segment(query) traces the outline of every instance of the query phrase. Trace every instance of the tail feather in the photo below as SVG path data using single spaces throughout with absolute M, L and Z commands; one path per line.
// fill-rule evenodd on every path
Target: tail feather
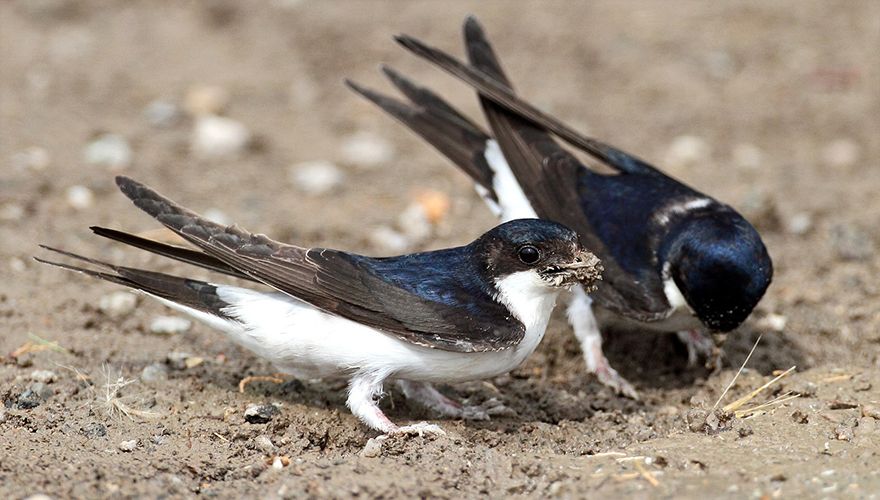
M 217 293 L 217 286 L 206 282 L 173 276 L 167 274 L 115 265 L 44 245 L 40 245 L 43 249 L 87 263 L 105 270 L 101 271 L 64 263 L 33 257 L 38 262 L 69 270 L 128 287 L 183 306 L 227 320 L 235 320 L 223 311 L 231 305 L 222 300 Z
M 485 155 L 486 146 L 491 137 L 479 127 L 434 93 L 426 88 L 418 86 L 391 68 L 383 66 L 382 70 L 399 91 L 410 100 L 410 104 L 366 88 L 347 80 L 346 84 L 354 91 L 372 102 L 420 136 L 460 168 L 485 190 L 487 196 L 493 201 L 498 201 L 493 188 L 493 172 L 486 160 Z
M 256 281 L 251 277 L 239 271 L 218 259 L 200 251 L 163 243 L 148 239 L 121 231 L 97 226 L 89 227 L 97 235 L 160 255 L 176 260 L 241 279 Z

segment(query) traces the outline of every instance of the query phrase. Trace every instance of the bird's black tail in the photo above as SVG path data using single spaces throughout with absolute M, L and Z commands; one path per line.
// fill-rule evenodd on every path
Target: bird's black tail
M 465 172 L 478 184 L 483 187 L 493 202 L 498 200 L 493 188 L 493 172 L 486 160 L 485 153 L 488 141 L 492 139 L 488 134 L 433 92 L 426 88 L 418 86 L 391 68 L 383 66 L 382 70 L 392 83 L 410 102 L 405 102 L 368 89 L 348 80 L 345 83 L 354 91 L 374 103 L 390 115 L 404 124 L 425 140 Z
M 47 260 L 34 256 L 36 261 L 87 275 L 131 288 L 175 303 L 185 307 L 213 315 L 228 320 L 234 320 L 223 311 L 230 304 L 222 300 L 217 293 L 217 286 L 206 282 L 178 277 L 161 273 L 114 265 L 41 244 L 44 249 L 87 263 L 104 270 L 102 271 Z

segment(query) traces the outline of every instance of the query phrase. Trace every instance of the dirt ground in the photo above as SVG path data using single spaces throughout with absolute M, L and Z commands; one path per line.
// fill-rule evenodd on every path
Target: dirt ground
M 875 1 L 629 2 L 321 2 L 310 0 L 176 2 L 138 1 L 15 0 L 0 4 L 0 401 L 0 497 L 22 498 L 41 493 L 56 497 L 467 497 L 546 496 L 723 497 L 878 497 L 880 490 L 880 260 L 877 252 L 880 212 L 880 3 Z M 399 216 L 425 189 L 440 192 L 452 203 L 431 237 L 407 249 L 439 248 L 468 242 L 495 223 L 464 176 L 414 136 L 343 87 L 344 77 L 387 91 L 376 64 L 385 61 L 438 91 L 474 117 L 480 113 L 471 91 L 393 44 L 391 35 L 405 31 L 460 56 L 460 25 L 467 12 L 479 15 L 521 94 L 574 126 L 661 165 L 667 172 L 739 208 L 758 225 L 775 263 L 775 280 L 752 319 L 726 339 L 723 371 L 687 367 L 685 351 L 673 336 L 609 330 L 606 347 L 615 366 L 641 390 L 641 401 L 618 398 L 586 373 L 576 343 L 559 313 L 537 353 L 507 377 L 443 388 L 475 403 L 498 397 L 517 414 L 487 422 L 437 421 L 449 434 L 444 438 L 395 437 L 381 443 L 346 410 L 342 385 L 315 381 L 256 382 L 240 394 L 236 385 L 243 376 L 273 373 L 272 367 L 198 323 L 185 333 L 154 334 L 153 319 L 173 313 L 146 298 L 114 316 L 98 305 L 119 288 L 32 262 L 41 242 L 129 265 L 189 273 L 188 269 L 94 237 L 87 226 L 96 224 L 140 233 L 157 227 L 114 189 L 113 175 L 124 171 L 197 210 L 218 210 L 243 226 L 288 241 L 380 255 L 389 251 L 376 243 L 376 228 L 394 228 Z M 252 133 L 251 146 L 233 157 L 205 158 L 190 148 L 195 120 L 187 108 L 221 108 Z M 743 406 L 749 408 L 789 393 L 800 396 L 745 415 L 710 411 L 760 333 L 765 333 L 745 371 L 719 406 L 733 402 L 793 365 L 796 369 Z M 303 195 L 288 179 L 289 166 L 312 160 L 334 161 L 346 176 L 336 191 Z M 382 403 L 393 420 L 403 422 L 437 418 L 391 390 Z M 106 133 L 118 134 L 130 148 L 130 157 L 96 158 L 85 149 Z M 362 134 L 379 154 L 376 167 L 356 163 L 345 150 Z M 280 411 L 264 423 L 249 423 L 243 414 L 251 404 L 275 404 Z M 224 90 L 229 103 L 213 102 L 206 85 Z

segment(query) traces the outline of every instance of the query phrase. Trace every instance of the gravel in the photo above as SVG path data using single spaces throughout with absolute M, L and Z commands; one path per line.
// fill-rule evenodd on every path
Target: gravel
M 299 163 L 291 166 L 288 171 L 288 177 L 291 183 L 301 192 L 312 195 L 321 195 L 329 193 L 340 187 L 343 183 L 345 179 L 345 174 L 339 167 L 329 161 L 319 160 Z
M 233 158 L 241 155 L 251 141 L 251 135 L 248 129 L 241 123 L 230 118 L 210 115 L 197 117 L 191 139 L 191 151 L 196 157 L 204 159 L 212 159 Z
M 99 310 L 108 316 L 118 319 L 127 316 L 133 312 L 137 304 L 137 296 L 130 292 L 126 291 L 118 291 L 102 296 L 99 301 Z
M 122 136 L 115 134 L 105 134 L 100 136 L 87 145 L 83 153 L 85 161 L 89 164 L 99 166 L 105 166 L 115 170 L 127 168 L 131 164 L 133 155 L 131 148 L 127 140 Z
M 69 206 L 76 210 L 83 210 L 92 207 L 94 204 L 95 198 L 93 192 L 87 187 L 80 185 L 69 186 L 66 192 L 66 199 Z
M 57 380 L 57 375 L 55 372 L 48 370 L 33 370 L 29 376 L 32 381 L 47 384 L 51 383 Z
M 167 380 L 169 370 L 167 365 L 162 363 L 153 363 L 144 367 L 141 373 L 140 378 L 143 382 L 148 384 Z
M 107 430 L 106 426 L 97 422 L 93 422 L 88 424 L 81 428 L 82 434 L 88 438 L 94 438 L 103 437 L 107 435 Z
M 274 404 L 252 404 L 247 407 L 244 413 L 245 421 L 252 424 L 262 424 L 267 423 L 272 420 L 272 418 L 280 413 L 280 409 Z
M 369 169 L 384 165 L 392 161 L 395 155 L 394 147 L 387 140 L 368 132 L 363 131 L 347 137 L 340 148 L 342 160 L 346 163 L 358 167 Z
M 138 446 L 138 442 L 137 438 L 132 440 L 128 440 L 120 442 L 118 446 L 118 450 L 125 452 L 131 452 L 135 450 Z
M 150 326 L 150 331 L 155 334 L 168 335 L 180 334 L 189 330 L 193 322 L 185 318 L 173 316 L 158 316 L 151 321 Z

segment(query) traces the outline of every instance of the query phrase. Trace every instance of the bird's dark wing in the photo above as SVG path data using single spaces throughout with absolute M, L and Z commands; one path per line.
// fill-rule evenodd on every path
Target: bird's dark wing
M 606 198 L 599 185 L 607 184 L 607 177 L 590 171 L 553 139 L 543 123 L 533 121 L 495 102 L 480 92 L 480 102 L 505 158 L 534 209 L 540 216 L 565 224 L 579 232 L 583 243 L 600 257 L 605 268 L 604 279 L 592 296 L 600 304 L 619 313 L 642 320 L 648 320 L 663 316 L 669 308 L 663 289 L 663 285 L 648 247 L 649 242 L 641 233 L 635 241 L 629 241 L 627 251 L 636 258 L 620 262 L 617 250 L 600 230 L 593 215 L 596 200 Z M 464 30 L 465 44 L 471 66 L 493 82 L 493 86 L 511 96 L 515 95 L 498 59 L 481 26 L 473 17 L 466 19 Z M 619 212 L 635 200 L 617 200 L 615 211 Z M 618 176 L 624 183 L 631 176 L 643 176 L 628 170 Z M 603 145 L 589 142 L 590 147 L 598 148 L 605 155 L 609 150 Z M 603 211 L 601 216 L 614 218 L 615 214 Z M 652 176 L 652 180 L 661 181 L 666 178 Z M 635 261 L 639 265 L 623 266 Z
M 527 119 L 559 137 L 574 146 L 588 153 L 609 166 L 621 172 L 649 175 L 665 175 L 654 167 L 636 157 L 598 140 L 583 136 L 557 119 L 539 110 L 513 93 L 506 81 L 499 81 L 485 71 L 466 64 L 441 51 L 407 35 L 398 35 L 395 40 L 413 53 L 431 62 L 470 85 L 484 97 L 519 116 Z M 465 29 L 473 34 L 482 33 L 482 29 L 474 18 L 467 18 Z M 497 61 L 487 43 L 489 50 L 487 54 Z M 481 64 L 487 62 L 480 59 Z M 484 68 L 491 67 L 487 63 Z M 500 66 L 494 66 L 500 70 Z
M 121 231 L 92 225 L 90 229 L 97 235 L 176 260 L 241 279 L 257 281 L 253 278 L 231 267 L 221 260 L 199 251 L 159 242 Z
M 478 352 L 508 349 L 519 343 L 525 333 L 523 324 L 508 315 L 505 319 L 498 314 L 480 315 L 462 305 L 429 300 L 393 284 L 374 271 L 369 263 L 373 260 L 330 249 L 309 249 L 280 243 L 265 236 L 252 234 L 236 226 L 223 226 L 208 220 L 168 199 L 146 186 L 121 175 L 116 181 L 121 190 L 136 205 L 170 229 L 211 256 L 243 274 L 328 312 L 383 331 L 417 345 L 459 352 Z M 472 298 L 491 301 L 489 296 Z

